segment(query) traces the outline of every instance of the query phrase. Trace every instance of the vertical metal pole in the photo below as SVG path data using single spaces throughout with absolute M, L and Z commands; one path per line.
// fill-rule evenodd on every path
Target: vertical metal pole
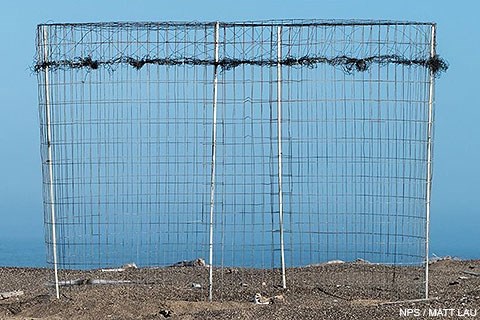
M 425 298 L 429 299 L 429 253 L 430 219 L 431 197 L 432 166 L 432 152 L 433 118 L 434 96 L 434 82 L 435 78 L 432 70 L 430 70 L 429 93 L 428 112 L 427 147 L 427 166 L 426 189 L 426 218 L 425 235 L 426 239 L 425 244 Z M 436 25 L 433 23 L 431 31 L 431 48 L 430 55 L 432 59 L 436 54 L 435 50 L 436 40 Z
M 212 140 L 212 149 L 211 172 L 210 206 L 209 237 L 209 301 L 212 301 L 213 295 L 213 259 L 214 215 L 214 206 L 215 184 L 216 155 L 217 115 L 217 91 L 218 75 L 219 47 L 218 49 L 219 41 L 219 22 L 216 22 L 215 27 L 215 51 L 214 55 L 215 63 L 214 67 L 213 90 L 213 117 Z
M 281 115 L 282 107 L 281 102 L 282 90 L 282 72 L 281 67 L 282 52 L 281 48 L 282 44 L 281 41 L 282 27 L 278 25 L 277 30 L 277 122 L 278 150 L 278 186 L 279 208 L 279 221 L 280 243 L 281 260 L 282 282 L 282 287 L 286 288 L 285 258 L 284 249 L 284 237 L 283 214 L 283 202 L 282 179 L 282 122 Z
M 55 199 L 53 180 L 52 148 L 51 140 L 52 141 L 50 110 L 50 101 L 49 78 L 49 69 L 47 64 L 44 71 L 45 77 L 45 104 L 47 135 L 47 157 L 49 176 L 49 185 L 50 207 L 52 227 L 51 234 L 52 232 L 52 245 L 54 265 L 56 296 L 58 300 L 60 297 L 59 289 L 58 268 L 57 250 L 56 231 L 56 220 L 54 199 Z M 48 37 L 47 30 L 47 26 L 43 25 L 42 28 L 44 62 L 48 61 L 48 50 L 47 41 Z

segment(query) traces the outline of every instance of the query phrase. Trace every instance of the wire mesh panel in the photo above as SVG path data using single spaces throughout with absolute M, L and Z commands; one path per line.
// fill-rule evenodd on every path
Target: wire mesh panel
M 191 279 L 200 277 L 212 296 L 233 299 L 226 287 L 236 287 L 247 296 L 259 290 L 274 291 L 281 287 L 299 288 L 306 278 L 333 287 L 358 285 L 351 295 L 373 295 L 360 290 L 365 287 L 378 288 L 389 298 L 417 298 L 425 295 L 428 265 L 428 224 L 430 195 L 434 76 L 447 67 L 435 54 L 434 25 L 427 23 L 352 21 L 306 21 L 301 20 L 230 23 L 130 23 L 50 24 L 38 26 L 36 71 L 39 79 L 39 89 L 46 237 L 49 264 L 61 270 L 111 268 L 130 262 L 145 268 L 187 265 L 193 261 L 203 269 Z

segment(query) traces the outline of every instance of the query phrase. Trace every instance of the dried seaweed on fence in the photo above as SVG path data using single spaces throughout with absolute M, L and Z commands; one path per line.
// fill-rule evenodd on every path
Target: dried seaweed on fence
M 267 59 L 247 60 L 228 58 L 224 58 L 218 61 L 211 59 L 202 59 L 185 57 L 181 58 L 154 58 L 150 57 L 136 58 L 125 56 L 107 60 L 95 60 L 91 57 L 80 57 L 70 60 L 46 61 L 37 63 L 34 67 L 34 72 L 38 72 L 48 69 L 52 70 L 63 69 L 71 69 L 88 68 L 93 70 L 97 69 L 101 66 L 111 66 L 119 64 L 127 64 L 138 70 L 147 65 L 162 65 L 166 66 L 185 65 L 208 65 L 220 67 L 223 70 L 229 70 L 237 67 L 241 65 L 272 66 L 282 65 L 296 67 L 294 66 L 313 68 L 320 64 L 327 64 L 336 67 L 341 67 L 345 73 L 350 74 L 355 71 L 362 72 L 369 70 L 373 64 L 385 65 L 392 64 L 411 66 L 419 66 L 428 68 L 435 77 L 448 69 L 448 63 L 443 59 L 437 55 L 426 59 L 408 59 L 398 55 L 385 55 L 373 56 L 362 58 L 356 58 L 343 55 L 331 58 L 314 56 L 292 57 L 287 57 L 281 60 Z

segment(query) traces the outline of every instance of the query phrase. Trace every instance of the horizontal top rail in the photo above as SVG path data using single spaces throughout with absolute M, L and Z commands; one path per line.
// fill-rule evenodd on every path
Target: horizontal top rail
M 349 26 L 380 25 L 409 25 L 432 26 L 437 24 L 434 22 L 400 21 L 390 20 L 334 19 L 276 19 L 272 20 L 219 22 L 219 27 L 224 27 L 247 26 L 253 27 L 258 26 Z M 84 26 L 115 27 L 156 27 L 175 26 L 198 27 L 214 27 L 217 22 L 213 21 L 213 22 L 208 21 L 204 22 L 198 21 L 172 21 L 144 22 L 131 22 L 127 21 L 117 22 L 97 22 L 75 23 L 49 23 L 39 24 L 39 26 L 65 26 L 80 27 Z

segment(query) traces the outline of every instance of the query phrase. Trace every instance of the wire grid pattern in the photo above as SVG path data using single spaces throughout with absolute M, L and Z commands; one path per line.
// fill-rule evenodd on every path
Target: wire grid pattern
M 118 23 L 41 25 L 38 29 L 38 61 L 110 61 L 100 66 L 74 66 L 48 69 L 38 72 L 46 234 L 48 264 L 53 265 L 52 203 L 56 217 L 58 264 L 61 269 L 85 269 L 118 266 L 131 261 L 141 266 L 168 266 L 180 261 L 208 257 L 212 143 L 214 74 L 218 77 L 215 202 L 214 206 L 213 263 L 214 267 L 279 268 L 281 264 L 278 160 L 282 159 L 283 211 L 286 267 L 300 267 L 338 259 L 346 261 L 361 259 L 380 264 L 421 266 L 425 263 L 428 124 L 431 72 L 422 66 L 376 63 L 360 72 L 341 65 L 318 64 L 313 66 L 259 65 L 247 62 L 276 60 L 306 57 L 369 57 L 393 55 L 413 60 L 431 58 L 432 24 L 360 21 L 267 21 L 219 24 L 219 43 L 215 42 L 215 23 Z M 221 59 L 245 61 L 229 69 L 204 62 L 213 61 L 216 45 Z M 125 57 L 136 59 L 162 58 L 165 63 L 136 66 L 126 63 Z M 278 153 L 278 125 L 282 134 L 282 155 Z M 396 279 L 388 273 L 383 279 L 388 287 Z M 279 122 L 277 109 L 280 100 L 282 116 Z M 200 62 L 196 65 L 177 62 L 187 60 Z M 280 83 L 282 96 L 276 95 Z

